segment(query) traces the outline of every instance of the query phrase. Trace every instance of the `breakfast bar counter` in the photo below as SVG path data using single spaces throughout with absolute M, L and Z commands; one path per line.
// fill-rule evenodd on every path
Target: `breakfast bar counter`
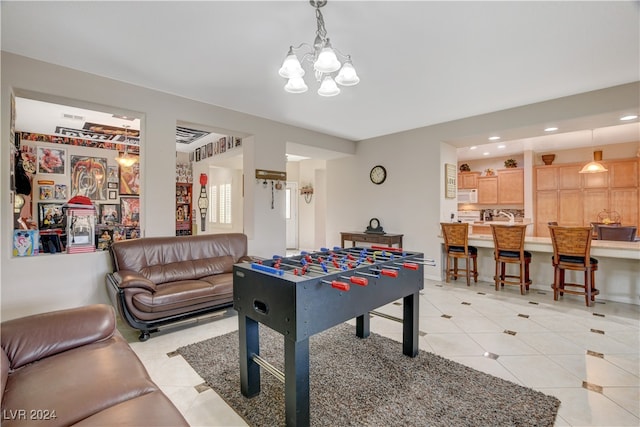
M 596 299 L 597 303 L 606 300 L 640 305 L 640 241 L 629 242 L 598 240 L 593 240 L 591 246 L 591 256 L 599 259 L 599 267 L 596 273 L 596 286 L 600 291 L 600 295 Z M 550 237 L 540 237 L 526 236 L 524 249 L 532 253 L 532 260 L 530 265 L 532 288 L 547 292 L 552 303 L 553 295 L 551 288 L 553 281 L 553 268 L 551 260 L 553 253 L 552 243 Z M 478 264 L 479 280 L 492 282 L 495 269 L 495 262 L 493 254 L 494 244 L 492 236 L 483 234 L 470 234 L 468 244 L 478 248 Z M 569 277 L 578 272 L 572 272 L 567 274 L 567 280 L 572 279 L 583 280 L 577 276 Z M 441 265 L 444 266 L 444 249 L 443 248 Z M 444 281 L 444 268 L 441 276 Z M 580 297 L 566 295 L 570 298 Z M 504 292 L 512 291 L 508 289 Z

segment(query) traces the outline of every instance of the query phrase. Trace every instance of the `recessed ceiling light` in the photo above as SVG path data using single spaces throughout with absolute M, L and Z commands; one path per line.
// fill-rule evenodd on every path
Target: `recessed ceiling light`
M 497 146 L 497 148 L 502 149 L 506 147 L 506 146 L 507 145 L 501 144 Z
M 490 139 L 489 140 L 493 141 L 498 140 L 501 138 L 498 136 L 492 136 L 488 138 Z
M 477 149 L 477 146 L 472 146 L 471 145 L 470 150 L 474 150 Z
M 639 117 L 636 115 L 628 115 L 620 118 L 621 121 L 627 121 L 636 119 Z
M 488 152 L 484 152 L 483 155 L 486 156 L 490 155 L 490 153 Z
M 556 127 L 549 127 L 544 129 L 545 132 L 552 132 L 558 130 L 558 128 Z

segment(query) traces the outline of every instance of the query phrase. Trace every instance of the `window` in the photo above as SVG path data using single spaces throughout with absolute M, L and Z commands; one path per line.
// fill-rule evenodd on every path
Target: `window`
M 229 225 L 232 225 L 231 208 L 231 186 L 230 182 L 225 184 L 211 185 L 209 191 L 209 222 L 213 223 Z

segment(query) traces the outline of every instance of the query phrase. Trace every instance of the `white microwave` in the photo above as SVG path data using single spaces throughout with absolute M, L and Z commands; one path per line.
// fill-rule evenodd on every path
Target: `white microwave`
M 457 199 L 458 203 L 477 203 L 477 196 L 478 190 L 476 189 L 459 189 L 457 192 Z

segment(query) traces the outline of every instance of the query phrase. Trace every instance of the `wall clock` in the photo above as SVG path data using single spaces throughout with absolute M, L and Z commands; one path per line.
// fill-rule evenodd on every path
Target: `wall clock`
M 386 169 L 382 166 L 380 165 L 376 165 L 371 169 L 370 174 L 370 180 L 375 184 L 379 185 L 383 183 L 386 179 L 387 175 Z

